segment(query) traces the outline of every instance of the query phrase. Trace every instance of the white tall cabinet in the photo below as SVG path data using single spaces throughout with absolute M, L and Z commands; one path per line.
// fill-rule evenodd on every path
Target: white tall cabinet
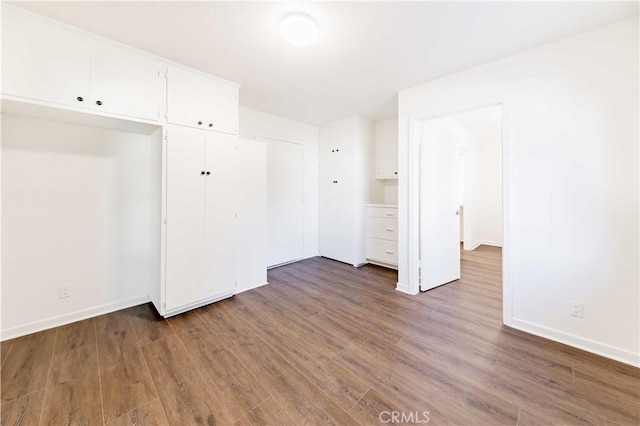
M 353 116 L 320 126 L 320 256 L 359 266 L 365 263 L 365 205 L 368 193 L 369 159 L 371 122 L 363 117 Z
M 162 316 L 169 316 L 231 296 L 235 293 L 238 279 L 238 213 L 241 200 L 244 211 L 251 210 L 251 200 L 240 199 L 238 172 L 238 103 L 239 85 L 180 65 L 112 41 L 3 4 L 2 9 L 2 113 L 27 115 L 37 118 L 121 130 L 147 136 L 150 146 L 148 158 L 138 158 L 153 168 L 150 211 L 149 230 L 149 298 Z M 243 259 L 244 267 L 267 271 L 263 259 Z M 259 283 L 243 282 L 244 289 L 265 283 L 260 273 L 253 273 Z M 116 306 L 123 307 L 142 302 L 138 300 L 115 300 Z M 81 311 L 102 313 L 103 306 L 81 306 Z M 47 324 L 58 325 L 73 318 L 45 320 Z M 126 266 L 115 264 L 116 274 L 127 274 Z M 95 217 L 95 227 L 101 229 L 100 217 Z M 104 293 L 116 293 L 111 289 L 103 289 Z M 56 281 L 48 286 L 59 286 Z
M 237 222 L 239 204 L 238 163 L 238 85 L 195 71 L 178 67 L 169 67 L 165 73 L 167 87 L 165 137 L 165 209 L 164 213 L 165 251 L 164 288 L 151 299 L 162 316 L 169 316 L 231 296 L 235 293 L 237 282 L 238 233 Z
M 166 130 L 166 268 L 165 293 L 159 311 L 164 315 L 169 315 L 233 295 L 236 283 L 237 157 L 237 136 L 214 132 L 206 132 L 169 125 Z

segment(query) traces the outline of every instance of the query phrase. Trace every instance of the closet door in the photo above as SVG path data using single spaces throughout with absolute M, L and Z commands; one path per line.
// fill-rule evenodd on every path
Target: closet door
M 304 173 L 304 166 L 303 145 L 295 143 L 273 140 L 268 140 L 267 153 L 267 212 L 268 234 L 268 265 L 272 266 L 301 259 L 304 257 L 304 201 L 303 197 Z
M 335 228 L 336 216 L 335 218 L 337 188 L 336 177 L 336 155 L 335 147 L 322 146 L 320 152 L 320 184 L 319 193 L 320 209 L 319 222 L 320 234 L 319 243 L 320 255 L 332 259 L 336 259 L 337 254 Z
M 119 114 L 128 116 L 156 121 L 160 119 L 160 111 L 162 91 L 160 76 L 160 64 L 143 55 L 108 44 L 97 43 L 92 47 L 91 66 L 92 85 L 91 90 L 91 106 L 94 110 Z
M 89 42 L 71 31 L 53 27 L 42 21 L 28 17 L 9 8 L 2 9 L 2 93 L 30 99 L 80 107 L 88 107 L 90 96 L 90 70 L 91 48 Z
M 205 237 L 205 285 L 207 297 L 211 297 L 234 291 L 236 280 L 236 260 L 237 256 L 236 237 L 237 189 L 237 148 L 238 140 L 236 136 L 213 132 L 206 135 L 206 158 Z
M 168 132 L 166 157 L 167 163 L 167 189 L 166 264 L 166 309 L 171 310 L 194 303 L 207 297 L 208 293 L 204 283 L 205 257 L 205 188 L 206 174 L 202 174 L 205 170 L 205 138 L 202 132 L 193 131 L 171 127 Z
M 335 255 L 334 259 L 351 264 L 355 263 L 355 247 L 354 242 L 355 228 L 355 221 L 354 178 L 353 173 L 354 169 L 352 155 L 353 155 L 351 146 L 347 143 L 339 143 L 337 149 L 334 162 L 336 182 L 334 192 L 334 233 Z

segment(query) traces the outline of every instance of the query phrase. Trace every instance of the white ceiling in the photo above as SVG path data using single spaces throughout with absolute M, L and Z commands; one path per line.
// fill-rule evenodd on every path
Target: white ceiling
M 397 92 L 402 89 L 564 37 L 638 14 L 638 2 L 475 2 L 302 2 L 296 3 L 250 2 L 33 2 L 13 4 L 242 84 L 240 105 L 313 124 L 317 124 L 355 114 L 375 119 L 395 116 L 397 106 Z M 278 37 L 277 26 L 281 17 L 292 12 L 307 12 L 318 22 L 321 34 L 318 43 L 308 47 L 296 47 L 285 43 Z

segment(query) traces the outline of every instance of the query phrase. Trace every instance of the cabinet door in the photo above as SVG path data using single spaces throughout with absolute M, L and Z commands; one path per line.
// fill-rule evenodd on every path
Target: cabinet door
M 380 121 L 376 125 L 375 143 L 376 155 L 376 179 L 397 179 L 398 155 L 398 125 L 397 118 Z
M 230 84 L 216 80 L 212 78 L 205 78 L 203 82 L 202 92 L 200 94 L 200 108 L 203 114 L 206 118 L 205 125 L 207 129 L 232 134 L 238 134 L 238 117 L 239 113 L 238 94 L 238 89 Z
M 201 111 L 201 92 L 204 78 L 200 74 L 177 68 L 168 69 L 167 76 L 167 122 L 175 124 L 198 128 L 205 128 L 205 122 L 207 118 Z
M 319 189 L 319 245 L 320 255 L 332 259 L 336 259 L 335 215 L 336 188 L 335 159 L 335 147 L 331 147 L 327 146 L 320 146 Z
M 343 143 L 338 148 L 335 158 L 336 179 L 334 200 L 335 212 L 334 229 L 335 235 L 336 255 L 335 259 L 352 264 L 356 264 L 355 255 L 355 234 L 356 230 L 355 213 L 355 204 L 354 193 L 355 195 L 353 148 L 349 143 Z
M 237 137 L 230 135 L 215 133 L 206 135 L 206 171 L 211 174 L 206 175 L 205 222 L 205 287 L 209 298 L 210 297 L 233 291 L 235 287 L 237 250 L 236 241 L 237 186 Z
M 147 57 L 117 46 L 96 43 L 92 46 L 91 67 L 91 107 L 95 110 L 156 121 L 160 119 L 160 111 L 162 92 L 159 63 Z
M 3 8 L 2 12 L 2 93 L 30 99 L 83 107 L 89 103 L 90 95 L 90 43 L 77 34 L 67 30 L 53 27 L 37 18 L 31 17 L 9 8 Z
M 202 300 L 208 296 L 204 283 L 205 253 L 205 187 L 206 175 L 201 174 L 204 169 L 205 139 L 202 132 L 171 128 L 168 135 L 166 157 L 167 225 L 166 230 L 166 284 L 165 301 L 167 310 L 175 309 Z

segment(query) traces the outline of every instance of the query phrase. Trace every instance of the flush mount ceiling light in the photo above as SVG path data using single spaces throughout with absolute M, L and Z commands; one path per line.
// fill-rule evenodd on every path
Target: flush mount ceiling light
M 317 41 L 319 33 L 317 25 L 313 19 L 307 15 L 299 13 L 287 15 L 281 22 L 279 28 L 280 36 L 289 43 L 298 46 L 307 46 L 312 44 Z

